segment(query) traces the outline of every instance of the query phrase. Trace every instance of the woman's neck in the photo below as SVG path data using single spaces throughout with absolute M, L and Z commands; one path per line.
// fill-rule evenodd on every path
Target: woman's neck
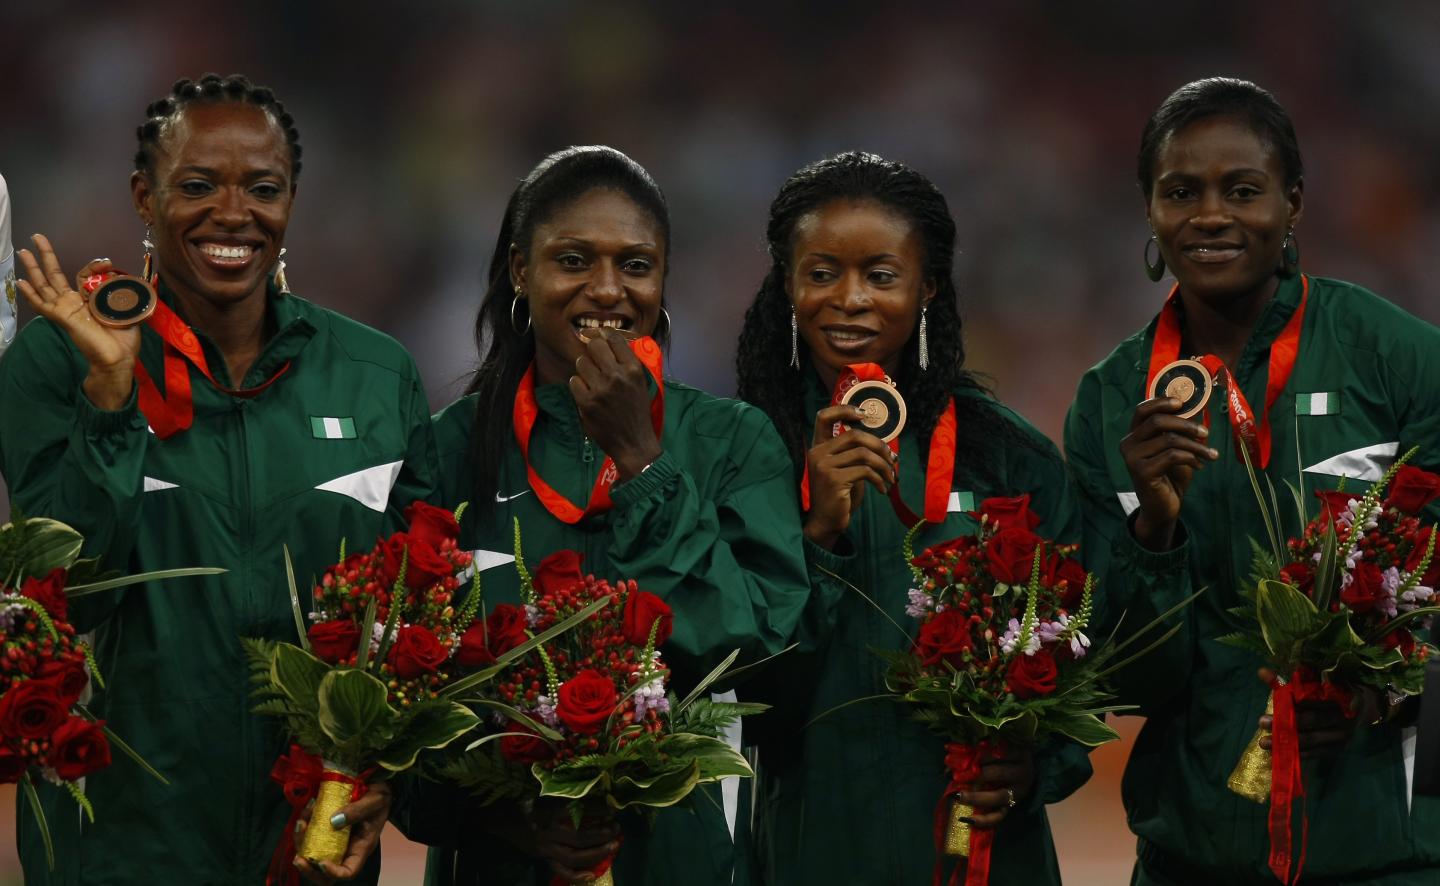
M 1188 354 L 1212 354 L 1218 357 L 1229 367 L 1235 368 L 1266 307 L 1278 289 L 1278 280 L 1272 277 L 1267 283 L 1247 295 L 1227 300 L 1212 300 L 1187 295 L 1182 286 L 1180 297 L 1185 313 L 1184 343 Z
M 245 376 L 259 357 L 265 341 L 267 306 L 266 292 L 263 288 L 241 301 L 228 304 L 216 302 L 176 289 L 175 295 L 184 314 L 193 329 L 207 336 L 215 345 L 225 362 L 231 385 L 240 386 Z

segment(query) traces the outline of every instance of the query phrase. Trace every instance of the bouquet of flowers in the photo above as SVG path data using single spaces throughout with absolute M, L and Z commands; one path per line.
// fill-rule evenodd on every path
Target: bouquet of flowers
M 1269 538 L 1269 549 L 1256 543 L 1250 583 L 1240 591 L 1245 602 L 1230 611 L 1243 621 L 1243 629 L 1219 638 L 1222 642 L 1257 652 L 1275 674 L 1268 710 L 1273 716 L 1272 750 L 1259 746 L 1264 730 L 1257 731 L 1228 782 L 1231 790 L 1270 807 L 1271 869 L 1287 883 L 1291 866 L 1290 826 L 1293 801 L 1304 794 L 1294 713 L 1296 701 L 1334 700 L 1351 716 L 1351 694 L 1366 687 L 1396 699 L 1422 692 L 1425 663 L 1437 650 L 1415 637 L 1440 609 L 1432 604 L 1440 574 L 1440 561 L 1435 561 L 1435 528 L 1422 526 L 1419 515 L 1429 502 L 1440 496 L 1440 476 L 1405 464 L 1415 454 L 1413 449 L 1391 467 L 1381 480 L 1361 495 L 1341 490 L 1316 492 L 1322 504 L 1319 515 L 1308 520 L 1303 495 L 1292 486 L 1303 535 L 1281 543 L 1277 502 L 1272 488 L 1267 502 L 1253 468 L 1250 473 Z
M 700 695 L 726 672 L 738 653 L 733 653 L 681 700 L 667 690 L 669 675 L 658 649 L 671 635 L 673 616 L 667 604 L 629 579 L 611 583 L 580 572 L 581 555 L 565 549 L 544 559 L 531 577 L 519 552 L 517 527 L 517 566 L 521 574 L 523 606 L 497 605 L 487 622 L 489 652 L 502 659 L 524 637 L 581 614 L 585 619 L 573 631 L 536 647 L 509 664 L 478 703 L 492 709 L 497 730 L 470 743 L 465 752 L 438 769 L 438 777 L 471 788 L 486 802 L 507 799 L 528 802 L 540 797 L 565 798 L 578 828 L 588 799 L 614 810 L 667 807 L 685 799 L 697 785 L 753 773 L 744 758 L 719 735 L 740 716 L 765 710 L 765 705 L 715 702 Z M 599 884 L 613 883 L 607 860 L 594 871 Z M 596 603 L 610 605 L 596 612 Z
M 973 514 L 980 524 L 976 533 L 936 544 L 915 555 L 912 542 L 925 523 L 918 523 L 906 537 L 905 552 L 917 585 L 909 591 L 907 613 L 921 622 L 910 650 L 876 650 L 889 664 L 885 679 L 891 697 L 907 705 L 911 717 L 947 739 L 944 763 L 951 778 L 936 807 L 937 882 L 940 852 L 966 858 L 966 884 L 987 883 L 993 829 L 970 829 L 963 819 L 974 810 L 952 798 L 976 784 L 983 759 L 1019 748 L 1035 748 L 1057 735 L 1091 747 L 1119 737 L 1103 720 L 1104 713 L 1128 708 L 1105 705 L 1112 698 L 1102 679 L 1170 637 L 1178 627 L 1166 632 L 1144 650 L 1118 663 L 1111 658 L 1150 629 L 1136 632 L 1129 641 L 1095 650 L 1086 631 L 1091 623 L 1094 580 L 1074 557 L 1079 546 L 1057 544 L 1034 533 L 1040 521 L 1024 497 L 986 499 Z M 950 882 L 959 882 L 958 867 Z
M 271 862 L 271 877 L 277 881 L 292 878 L 293 830 L 308 801 L 316 801 L 300 852 L 306 859 L 339 863 L 349 845 L 349 827 L 331 828 L 331 815 L 368 791 L 368 782 L 410 769 L 424 750 L 442 748 L 474 727 L 479 719 L 458 697 L 495 676 L 509 659 L 492 657 L 486 648 L 478 584 L 459 608 L 453 604 L 463 576 L 472 567 L 472 555 L 458 547 L 459 515 L 418 501 L 405 510 L 408 529 L 378 541 L 372 550 L 347 556 L 342 541 L 340 561 L 326 571 L 313 588 L 308 630 L 291 569 L 290 586 L 299 644 L 245 638 L 257 700 L 254 712 L 283 718 L 294 742 L 288 754 L 278 760 L 270 776 L 283 787 L 294 812 Z M 513 658 L 544 638 L 534 638 L 511 650 Z
M 216 574 L 225 570 L 204 568 L 167 570 L 122 577 L 98 576 L 96 561 L 79 559 L 83 538 L 69 526 L 54 520 L 18 518 L 0 528 L 0 783 L 18 783 L 39 826 L 50 867 L 54 867 L 53 848 L 46 819 L 35 785 L 36 778 L 65 788 L 93 823 L 94 811 L 78 781 L 110 765 L 112 744 L 162 783 L 169 783 L 81 703 L 92 678 L 102 689 L 104 684 L 90 646 L 79 639 L 68 615 L 69 599 L 138 583 L 185 576 Z

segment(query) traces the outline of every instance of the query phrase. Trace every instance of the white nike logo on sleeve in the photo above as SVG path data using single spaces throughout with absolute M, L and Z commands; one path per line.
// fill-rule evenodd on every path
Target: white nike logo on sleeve
M 508 496 L 502 496 L 497 489 L 495 496 L 496 503 L 504 503 L 512 499 L 533 491 L 527 488 Z

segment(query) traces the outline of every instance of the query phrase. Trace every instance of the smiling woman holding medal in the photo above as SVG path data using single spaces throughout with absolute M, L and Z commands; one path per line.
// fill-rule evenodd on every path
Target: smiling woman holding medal
M 1231 612 L 1264 528 L 1239 448 L 1286 498 L 1283 483 L 1302 483 L 1306 494 L 1344 482 L 1359 495 L 1399 453 L 1420 446 L 1413 464 L 1433 471 L 1440 463 L 1440 331 L 1357 286 L 1301 273 L 1296 232 L 1303 206 L 1303 167 L 1291 120 L 1269 92 L 1245 81 L 1214 77 L 1184 85 L 1162 103 L 1145 127 L 1137 170 L 1152 234 L 1146 248 L 1147 273 L 1158 282 L 1168 266 L 1176 281 L 1158 316 L 1085 375 L 1066 423 L 1066 450 L 1085 498 L 1087 547 L 1106 613 L 1127 612 L 1120 634 L 1144 623 L 1204 586 L 1208 591 L 1170 620 L 1182 626 L 1175 638 L 1116 676 L 1123 702 L 1137 703 L 1148 718 L 1125 772 L 1124 795 L 1130 824 L 1139 837 L 1137 884 L 1273 883 L 1265 807 L 1231 792 L 1226 782 L 1264 711 L 1269 687 L 1256 678 L 1257 657 L 1215 639 L 1237 628 Z M 1304 881 L 1399 885 L 1437 882 L 1440 877 L 1440 801 L 1409 794 L 1402 712 L 1385 698 L 1362 692 L 1349 713 L 1332 701 L 1296 704 L 1300 751 L 1308 759 L 1308 847 L 1303 853 Z M 1299 535 L 1294 508 L 1281 508 L 1282 537 Z
M 566 148 L 545 159 L 522 181 L 509 202 L 490 264 L 488 289 L 475 327 L 482 363 L 468 394 L 435 417 L 445 506 L 471 501 L 461 543 L 477 550 L 487 606 L 520 601 L 512 557 L 516 520 L 530 566 L 559 549 L 573 549 L 583 555 L 582 571 L 604 578 L 631 577 L 674 609 L 674 629 L 663 650 L 682 692 L 737 648 L 744 663 L 778 652 L 786 645 L 809 595 L 789 463 L 781 443 L 763 413 L 737 401 L 717 398 L 664 377 L 661 346 L 671 331 L 663 300 L 670 236 L 668 209 L 659 187 L 637 163 L 611 147 Z M 452 795 L 444 805 L 435 796 L 419 797 L 397 819 L 411 837 L 434 845 L 427 877 L 431 883 L 532 883 L 538 870 L 578 880 L 616 851 L 614 882 L 621 884 L 731 884 L 737 853 L 732 837 L 743 843 L 748 817 L 723 790 L 710 790 L 688 810 L 660 810 L 653 831 L 628 818 L 573 828 L 563 803 L 537 803 L 527 815 L 503 805 L 477 810 Z M 476 840 L 476 829 L 489 829 L 490 840 Z
M 71 605 L 77 627 L 95 631 L 94 645 L 106 682 L 90 706 L 170 780 L 167 786 L 120 764 L 88 779 L 84 788 L 100 814 L 82 826 L 64 792 L 42 783 L 57 868 L 48 874 L 41 837 L 25 815 L 18 840 L 28 883 L 260 883 L 291 809 L 269 772 L 285 746 L 276 726 L 254 716 L 240 636 L 296 639 L 283 552 L 289 546 L 297 575 L 308 578 L 333 561 L 338 538 L 362 545 L 399 522 L 401 507 L 430 494 L 434 452 L 427 405 L 413 361 L 394 340 L 299 298 L 285 289 L 280 261 L 300 170 L 298 133 L 273 93 L 238 76 L 181 82 L 146 110 L 131 184 L 135 210 L 147 227 L 142 277 L 120 278 L 107 261 L 91 262 L 73 286 L 44 236 L 20 254 L 22 295 L 40 316 L 21 332 L 0 365 L 0 461 L 16 510 L 73 524 L 107 568 L 136 571 L 198 565 L 227 568 L 226 575 L 83 599 Z M 342 865 L 306 873 L 318 879 L 357 874 L 380 834 L 374 825 L 357 827 Z M 388 808 L 389 786 L 378 786 L 346 811 L 356 815 Z
M 902 553 L 905 534 L 922 517 L 934 526 L 923 530 L 916 547 L 974 531 L 973 509 L 988 497 L 1029 495 L 1043 535 L 1068 544 L 1080 536 L 1079 515 L 1057 450 L 1019 416 L 1002 406 L 966 371 L 953 269 L 955 226 L 943 195 L 922 174 L 871 154 L 847 153 L 806 166 L 790 177 L 772 203 L 767 236 L 772 266 L 746 316 L 737 356 L 740 395 L 769 413 L 790 449 L 792 479 L 802 490 L 806 546 L 817 597 L 801 648 L 780 661 L 767 683 L 778 706 L 758 723 L 764 797 L 759 842 L 767 883 L 928 883 L 937 865 L 933 814 L 947 784 L 942 740 L 890 703 L 863 699 L 885 693 L 875 648 L 908 649 L 907 589 L 914 583 Z M 983 761 L 982 787 L 961 797 L 975 809 L 974 826 L 997 828 L 991 882 L 1059 883 L 1059 874 L 1043 806 L 1073 792 L 1089 775 L 1088 759 L 1079 747 L 1059 747 Z M 871 601 L 831 580 L 829 573 L 862 590 Z

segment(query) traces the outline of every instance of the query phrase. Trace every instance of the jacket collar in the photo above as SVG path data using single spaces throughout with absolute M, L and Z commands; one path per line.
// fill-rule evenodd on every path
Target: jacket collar
M 323 322 L 323 313 L 309 302 L 280 292 L 271 277 L 267 282 L 267 326 L 275 330 L 262 348 L 261 354 L 239 386 L 247 387 L 262 383 L 285 363 L 294 360 L 318 331 L 318 323 Z M 214 342 L 204 333 L 192 327 L 209 363 L 211 372 L 221 384 L 235 386 L 228 374 L 228 368 Z M 159 297 L 189 325 L 189 320 L 172 289 L 161 278 L 157 290 Z

